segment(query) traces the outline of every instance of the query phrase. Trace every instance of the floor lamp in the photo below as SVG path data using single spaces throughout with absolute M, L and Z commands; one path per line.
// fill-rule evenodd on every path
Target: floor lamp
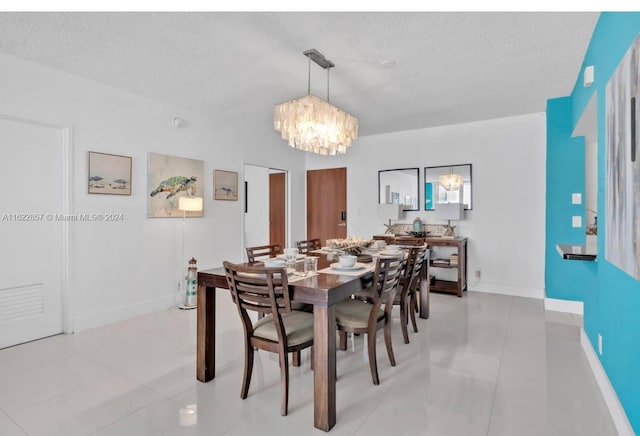
M 184 196 L 179 198 L 178 210 L 183 211 L 182 236 L 181 241 L 180 275 L 182 277 L 184 270 L 184 265 L 182 264 L 184 260 L 184 250 L 185 230 L 186 216 L 187 212 L 199 212 L 203 210 L 203 198 L 194 196 Z M 197 307 L 197 297 L 195 292 L 191 291 L 188 286 L 184 289 L 184 280 L 181 278 L 178 300 L 178 307 L 182 309 L 192 309 Z

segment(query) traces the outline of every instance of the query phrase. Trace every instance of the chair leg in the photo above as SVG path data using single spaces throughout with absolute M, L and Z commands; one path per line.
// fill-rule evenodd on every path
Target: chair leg
M 414 310 L 416 313 L 419 312 L 419 308 L 417 302 L 419 298 L 420 292 L 421 291 L 417 290 L 415 291 L 414 292 L 414 298 L 413 296 L 414 303 L 413 308 L 414 306 Z
M 347 349 L 347 332 L 345 331 L 339 331 L 339 349 L 342 351 L 346 351 Z
M 368 357 L 372 379 L 374 385 L 379 385 L 379 378 L 377 366 L 376 347 L 376 330 L 367 334 L 368 342 Z
M 292 353 L 292 366 L 296 367 L 300 367 L 301 363 L 301 354 L 300 350 L 299 350 Z
M 384 333 L 385 343 L 387 350 L 388 355 L 391 366 L 396 366 L 396 363 L 392 347 L 391 336 L 391 324 L 388 318 L 385 322 L 384 329 Z
M 407 326 L 408 322 L 408 312 L 411 310 L 406 302 L 402 302 L 400 306 L 400 321 L 404 342 L 405 344 L 409 344 L 408 330 Z
M 416 296 L 414 295 L 411 300 L 411 306 L 416 308 L 415 309 L 417 310 L 409 310 L 411 320 L 413 327 L 414 332 L 417 333 L 418 329 L 416 319 L 416 315 L 415 315 L 418 310 L 418 308 L 416 300 Z
M 284 350 L 280 350 L 279 354 L 280 358 L 281 380 L 281 415 L 286 416 L 288 412 L 288 390 L 289 378 L 288 357 L 288 353 Z
M 245 352 L 245 361 L 243 379 L 241 391 L 241 399 L 246 399 L 248 394 L 252 373 L 254 358 L 254 348 L 246 341 Z

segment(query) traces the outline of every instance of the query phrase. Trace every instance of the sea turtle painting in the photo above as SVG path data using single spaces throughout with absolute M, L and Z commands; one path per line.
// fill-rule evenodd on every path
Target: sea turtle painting
M 167 192 L 166 200 L 174 196 L 179 192 L 186 191 L 193 194 L 195 190 L 195 183 L 198 179 L 194 176 L 189 177 L 179 176 L 175 176 L 164 180 L 151 192 L 150 196 L 153 197 L 161 192 Z

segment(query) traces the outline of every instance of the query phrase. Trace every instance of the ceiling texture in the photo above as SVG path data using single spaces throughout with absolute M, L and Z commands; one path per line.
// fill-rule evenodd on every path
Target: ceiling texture
M 1 12 L 0 17 L 0 51 L 18 57 L 202 113 L 219 122 L 252 119 L 264 120 L 272 118 L 274 105 L 307 94 L 308 60 L 301 52 L 314 47 L 337 65 L 331 70 L 330 101 L 360 119 L 360 136 L 467 122 L 545 111 L 547 99 L 571 94 L 599 13 L 591 12 L 154 12 L 35 12 L 15 13 Z M 326 99 L 327 89 L 326 71 L 313 63 L 311 69 L 311 92 Z

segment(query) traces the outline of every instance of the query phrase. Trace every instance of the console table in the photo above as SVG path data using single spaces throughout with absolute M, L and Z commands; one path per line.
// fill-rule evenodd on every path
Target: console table
M 444 247 L 451 247 L 455 249 L 458 256 L 458 264 L 451 264 L 441 263 L 437 261 L 436 256 L 432 256 L 429 263 L 431 268 L 457 269 L 457 281 L 443 280 L 436 278 L 435 282 L 431 284 L 430 291 L 452 293 L 456 294 L 458 297 L 462 297 L 463 291 L 467 290 L 467 237 L 448 238 L 434 237 L 427 237 L 426 242 L 429 247 L 433 247 L 437 246 Z

